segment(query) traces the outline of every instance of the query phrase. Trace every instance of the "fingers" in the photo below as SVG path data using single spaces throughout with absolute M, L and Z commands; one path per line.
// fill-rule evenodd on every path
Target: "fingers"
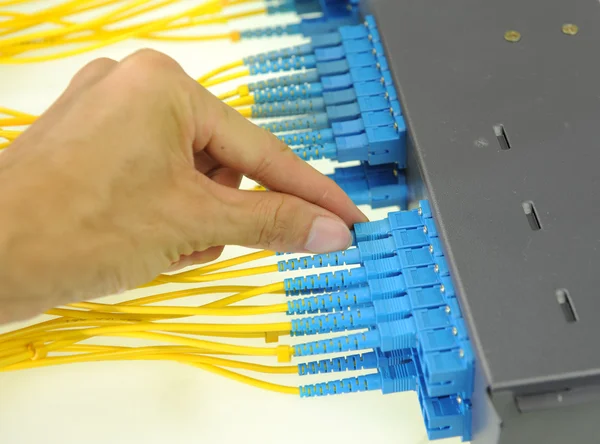
M 198 149 L 205 148 L 212 158 L 224 165 L 234 169 L 275 191 L 293 195 L 326 209 L 337 215 L 348 225 L 367 220 L 341 189 L 331 180 L 317 171 L 293 153 L 284 143 L 268 132 L 254 125 L 230 107 L 224 104 L 198 85 L 194 104 L 196 125 L 201 145 Z M 210 125 L 210 133 L 205 141 L 206 125 Z
M 213 235 L 211 245 L 239 245 L 254 248 L 260 248 L 285 252 L 302 252 L 321 253 L 342 250 L 350 246 L 352 240 L 350 232 L 345 222 L 337 216 L 325 209 L 291 195 L 269 191 L 242 191 L 224 187 L 215 184 L 212 188 L 218 203 L 212 213 L 208 222 L 216 225 L 207 229 L 206 224 L 202 228 L 202 232 L 198 232 L 198 237 L 210 231 Z M 206 223 L 206 209 L 204 209 L 204 219 Z

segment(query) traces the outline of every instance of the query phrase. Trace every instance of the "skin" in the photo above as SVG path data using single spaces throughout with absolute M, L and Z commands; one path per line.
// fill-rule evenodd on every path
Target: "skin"
M 120 62 L 99 58 L 82 69 L 55 103 L 0 156 L 0 257 L 0 323 L 25 319 L 58 305 L 115 293 L 140 286 L 171 267 L 216 260 L 225 245 L 237 245 L 281 251 L 329 252 L 346 248 L 351 240 L 348 226 L 367 220 L 336 184 L 295 156 L 287 146 L 269 133 L 253 125 L 190 78 L 173 59 L 151 50 L 139 51 Z M 243 174 L 268 188 L 269 192 L 243 191 L 238 189 Z

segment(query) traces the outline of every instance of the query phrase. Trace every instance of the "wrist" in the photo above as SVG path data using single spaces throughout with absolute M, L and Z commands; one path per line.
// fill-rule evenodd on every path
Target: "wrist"
M 73 279 L 79 271 L 74 266 L 65 247 L 76 243 L 76 227 L 70 226 L 68 230 L 58 225 L 70 216 L 66 214 L 61 214 L 61 206 L 65 206 L 64 194 L 57 193 L 58 185 L 57 180 L 51 180 L 52 173 L 21 162 L 14 162 L 9 158 L 2 155 L 0 161 L 0 182 L 3 186 L 3 191 L 0 195 L 0 289 L 0 322 L 19 320 L 39 314 L 57 304 L 73 300 Z

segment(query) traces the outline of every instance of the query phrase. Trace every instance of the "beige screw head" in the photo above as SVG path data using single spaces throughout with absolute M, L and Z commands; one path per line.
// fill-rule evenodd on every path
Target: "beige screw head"
M 562 28 L 562 32 L 567 35 L 576 35 L 578 32 L 578 26 L 574 24 L 563 24 Z
M 505 40 L 509 41 L 510 42 L 516 42 L 520 41 L 521 37 L 521 35 L 518 31 L 512 30 L 510 30 L 505 32 L 504 36 Z

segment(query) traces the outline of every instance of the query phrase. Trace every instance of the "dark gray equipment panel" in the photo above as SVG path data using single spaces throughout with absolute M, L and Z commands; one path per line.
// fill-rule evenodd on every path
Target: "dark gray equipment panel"
M 597 423 L 600 418 L 600 155 L 600 1 L 590 0 L 365 0 L 364 11 L 375 15 L 411 137 L 410 179 L 414 185 L 422 180 L 436 216 L 478 358 L 478 385 L 474 400 L 475 422 L 474 443 L 600 443 Z M 575 36 L 563 31 L 563 24 L 575 24 L 579 28 Z M 519 31 L 520 41 L 506 41 L 506 31 Z

